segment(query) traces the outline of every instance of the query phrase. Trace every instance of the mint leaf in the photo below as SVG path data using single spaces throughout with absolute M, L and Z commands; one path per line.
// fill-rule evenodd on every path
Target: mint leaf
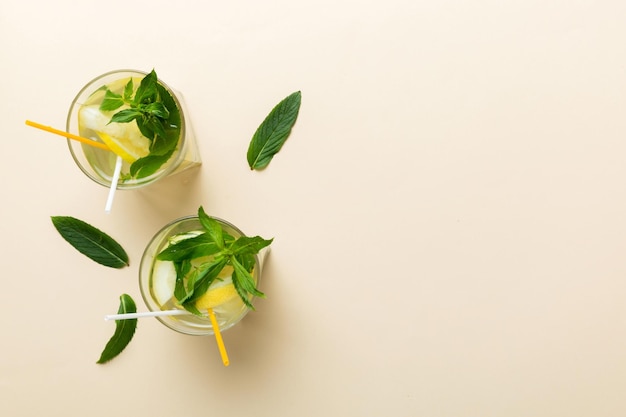
M 129 259 L 127 254 L 123 248 L 115 240 L 105 233 L 83 221 L 69 216 L 52 216 L 51 219 L 54 226 L 64 239 L 77 250 L 94 261 L 106 266 L 119 269 L 129 265 Z
M 157 77 L 156 73 L 153 69 L 150 73 L 145 76 L 140 83 L 140 86 L 138 87 L 132 104 L 135 105 L 148 104 L 157 101 L 158 96 L 157 83 Z
M 137 325 L 137 319 L 126 319 L 122 320 L 116 320 L 116 328 L 114 334 L 105 346 L 97 363 L 99 364 L 103 364 L 111 360 L 117 356 L 123 351 L 133 338 Z M 132 297 L 127 294 L 122 294 L 120 297 L 120 303 L 118 311 L 118 314 L 135 313 L 136 311 L 136 305 Z
M 257 129 L 249 145 L 247 153 L 247 161 L 251 169 L 261 169 L 267 166 L 276 153 L 278 153 L 287 139 L 296 120 L 298 115 L 301 102 L 301 91 L 296 91 L 281 101 L 269 114 Z
M 101 111 L 112 111 L 117 109 L 123 105 L 124 101 L 121 95 L 114 93 L 107 88 L 102 102 L 99 107 Z
M 154 121 L 148 121 L 151 127 L 146 127 L 148 130 L 153 132 L 154 138 L 150 146 L 150 153 L 153 155 L 160 155 L 171 154 L 176 147 L 177 143 L 174 141 L 169 141 L 166 136 L 167 134 L 165 129 L 161 123 L 156 124 Z
M 142 112 L 135 109 L 126 109 L 118 112 L 113 115 L 109 123 L 127 123 L 132 121 L 142 116 Z
M 123 93 L 123 100 L 129 102 L 132 100 L 133 93 L 134 89 L 133 79 L 131 77 L 125 86 Z
M 262 297 L 266 296 L 264 294 L 256 289 L 253 279 L 251 275 L 235 257 L 231 257 L 231 261 L 233 268 L 232 281 L 236 291 L 245 305 L 251 310 L 255 310 L 254 306 L 250 303 L 248 293 Z
M 166 131 L 162 121 L 159 117 L 151 114 L 147 114 L 144 110 L 144 115 L 143 120 L 149 127 L 158 137 L 165 138 L 166 136 Z M 173 149 L 173 147 L 168 147 L 168 149 Z M 151 145 L 151 151 L 153 148 Z M 176 143 L 172 144 L 175 146 Z M 154 139 L 157 139 L 156 136 Z
M 273 239 L 266 240 L 258 236 L 250 237 L 244 236 L 240 236 L 229 248 L 234 255 L 247 254 L 256 254 L 262 249 L 268 246 L 272 243 Z
M 222 229 L 221 225 L 218 222 L 207 215 L 202 207 L 199 207 L 198 214 L 199 220 L 203 227 L 207 232 L 209 236 L 220 250 L 223 250 L 225 246 Z
M 143 108 L 145 112 L 151 115 L 161 119 L 167 119 L 169 116 L 169 112 L 163 103 L 159 102 L 155 102 L 147 105 Z
M 170 261 L 180 261 L 186 258 L 192 258 L 211 255 L 218 253 L 220 249 L 211 238 L 208 234 L 203 233 L 203 234 L 182 240 L 169 246 L 160 252 L 157 256 L 157 260 Z
M 143 136 L 144 136 L 154 142 L 155 137 L 155 133 L 150 124 L 148 120 L 144 117 L 136 118 L 136 122 L 139 129 Z
M 189 273 L 191 269 L 191 263 L 190 259 L 185 259 L 180 262 L 174 262 L 174 265 L 176 273 L 176 278 L 175 285 L 174 294 L 177 300 L 182 300 L 187 298 L 187 291 L 185 285 L 185 278 Z
M 157 171 L 171 156 L 174 150 L 172 149 L 171 151 L 165 154 L 161 155 L 160 154 L 154 155 L 150 154 L 135 161 L 130 167 L 130 173 L 133 177 L 138 178 L 143 178 L 151 175 Z
M 237 260 L 248 272 L 252 272 L 253 269 L 256 263 L 256 256 L 255 258 L 256 253 L 252 254 L 241 254 L 235 255 L 235 256 Z
M 189 280 L 187 284 L 187 293 L 185 299 L 178 299 L 185 308 L 187 304 L 192 304 L 205 293 L 216 278 L 228 262 L 228 259 L 223 257 L 216 257 L 215 259 L 205 265 L 200 269 L 197 270 L 197 275 L 191 274 L 194 278 L 193 280 Z
M 262 297 L 266 296 L 256 288 L 254 282 L 253 278 L 250 272 L 238 261 L 236 257 L 231 257 L 231 263 L 234 269 L 233 276 L 233 282 L 237 281 L 241 288 L 247 292 L 256 296 Z

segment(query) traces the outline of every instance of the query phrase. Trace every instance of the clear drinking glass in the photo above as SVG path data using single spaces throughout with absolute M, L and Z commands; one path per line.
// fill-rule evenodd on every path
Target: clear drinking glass
M 112 115 L 118 111 L 100 111 L 99 106 L 105 96 L 106 87 L 116 94 L 124 95 L 124 88 L 131 78 L 135 89 L 140 85 L 141 80 L 146 76 L 145 72 L 134 70 L 115 70 L 96 77 L 80 90 L 70 106 L 65 131 L 103 143 L 103 132 L 111 138 L 110 132 L 114 131 L 125 143 L 138 144 L 141 150 L 147 151 L 146 144 L 151 142 L 140 133 L 135 120 L 128 123 L 112 123 L 104 127 Z M 160 93 L 165 103 L 171 110 L 167 125 L 167 132 L 177 139 L 176 148 L 168 154 L 159 156 L 163 161 L 161 166 L 147 176 L 134 176 L 130 174 L 130 167 L 133 161 L 132 156 L 143 155 L 133 153 L 134 147 L 130 146 L 122 165 L 118 189 L 131 189 L 149 185 L 160 179 L 201 164 L 196 141 L 186 107 L 181 94 L 172 89 L 159 79 Z M 118 155 L 111 151 L 105 150 L 68 139 L 68 143 L 71 154 L 78 167 L 94 182 L 110 188 Z
M 155 259 L 160 252 L 171 244 L 204 232 L 203 228 L 197 216 L 189 216 L 173 221 L 161 229 L 151 240 L 147 246 L 142 257 L 139 273 L 139 284 L 142 296 L 147 307 L 151 311 L 160 311 L 176 309 L 184 310 L 173 295 L 176 275 L 173 262 Z M 185 315 L 162 316 L 156 317 L 160 322 L 171 329 L 184 334 L 193 335 L 211 335 L 215 333 L 209 317 L 201 317 L 190 314 Z M 235 325 L 247 315 L 249 309 L 238 296 L 237 296 L 213 308 L 220 331 L 224 331 Z M 270 248 L 266 247 L 256 255 L 255 264 L 251 273 L 258 289 L 261 277 L 263 261 Z M 225 232 L 236 238 L 244 235 L 236 226 L 224 220 L 212 217 L 221 224 Z M 254 299 L 249 300 L 254 304 Z

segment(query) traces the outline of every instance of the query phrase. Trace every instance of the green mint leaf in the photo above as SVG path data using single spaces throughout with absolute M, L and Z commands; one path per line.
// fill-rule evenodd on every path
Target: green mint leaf
M 237 281 L 241 288 L 247 292 L 256 296 L 261 297 L 266 296 L 256 288 L 253 278 L 251 274 L 239 261 L 236 257 L 231 257 L 230 261 L 234 269 L 233 274 L 233 281 Z
M 97 363 L 99 364 L 103 364 L 111 360 L 117 356 L 123 351 L 133 338 L 137 325 L 137 319 L 127 319 L 123 320 L 116 320 L 116 328 L 114 334 L 105 346 Z M 136 305 L 132 297 L 127 294 L 122 294 L 120 297 L 120 303 L 118 311 L 118 314 L 135 313 L 136 311 Z
M 252 254 L 239 254 L 235 255 L 237 260 L 248 272 L 252 272 L 256 262 L 256 253 Z
M 272 243 L 273 239 L 266 240 L 258 236 L 250 237 L 245 236 L 241 236 L 235 241 L 231 244 L 229 248 L 232 253 L 236 255 L 251 254 L 255 254 Z
M 256 310 L 253 304 L 250 302 L 249 297 L 247 292 L 245 292 L 239 283 L 234 277 L 234 273 L 233 276 L 233 284 L 237 293 L 242 301 L 249 309 L 254 311 Z
M 153 70 L 143 78 L 135 94 L 132 104 L 136 106 L 143 104 L 148 104 L 157 101 L 158 97 L 157 81 L 157 77 L 156 72 Z
M 198 310 L 193 302 L 185 302 L 180 305 L 182 305 L 184 309 L 197 316 L 202 317 L 207 317 L 199 310 Z
M 83 221 L 69 216 L 52 216 L 51 218 L 54 226 L 64 239 L 77 250 L 94 261 L 106 266 L 119 269 L 129 265 L 129 259 L 127 254 L 123 248 L 115 240 L 105 233 Z
M 186 259 L 213 255 L 218 253 L 220 249 L 208 234 L 204 233 L 203 234 L 182 240 L 169 246 L 160 252 L 157 256 L 157 260 L 168 261 L 172 261 L 177 262 Z
M 153 139 L 150 146 L 150 150 L 151 154 L 156 155 L 163 155 L 171 153 L 175 150 L 177 143 L 170 141 L 168 141 L 166 137 L 161 134 L 156 134 Z
M 247 161 L 251 169 L 262 169 L 268 165 L 276 153 L 278 153 L 290 134 L 292 128 L 296 121 L 298 115 L 301 102 L 301 91 L 296 91 L 281 101 L 269 114 L 257 129 L 251 140 L 247 153 Z
M 202 294 L 204 293 L 223 268 L 227 261 L 224 257 L 219 255 L 210 261 L 202 263 L 202 264 L 191 269 L 187 275 L 183 277 L 183 281 L 186 281 L 185 285 L 186 289 L 186 297 L 183 299 L 179 299 L 179 301 L 184 302 L 190 299 L 196 290 L 200 290 Z
M 136 122 L 139 129 L 143 136 L 144 136 L 150 140 L 153 141 L 155 137 L 155 133 L 151 126 L 148 119 L 142 113 L 141 116 L 136 119 Z
M 107 88 L 102 102 L 99 107 L 101 111 L 113 111 L 117 109 L 123 105 L 124 101 L 121 95 L 114 93 Z
M 185 276 L 181 277 L 180 281 L 184 288 L 185 289 L 183 298 L 179 299 L 179 302 L 184 302 L 191 297 L 192 293 L 193 294 L 195 282 L 199 279 L 199 272 L 198 268 L 191 268 Z
M 144 115 L 146 122 L 149 126 L 152 131 L 158 136 L 165 139 L 166 137 L 166 131 L 162 121 L 158 118 L 153 116 L 147 116 L 147 117 Z M 172 145 L 168 143 L 169 147 L 170 146 Z M 153 142 L 154 144 L 154 139 Z M 175 142 L 174 145 L 176 144 Z
M 265 297 L 266 296 L 255 287 L 252 276 L 238 260 L 233 256 L 231 259 L 231 263 L 233 267 L 232 281 L 236 291 L 245 305 L 252 310 L 256 310 L 250 301 L 248 293 L 261 297 Z
M 193 288 L 189 289 L 189 282 L 187 288 L 187 297 L 178 301 L 187 309 L 187 305 L 193 305 L 197 299 L 204 295 L 210 286 L 228 262 L 228 259 L 223 257 L 216 257 L 216 258 L 202 267 L 193 278 Z M 188 309 L 189 311 L 193 313 L 193 311 Z
M 123 100 L 127 102 L 133 101 L 132 100 L 132 98 L 134 87 L 132 78 L 131 77 L 125 86 L 123 93 Z
M 161 119 L 167 119 L 169 116 L 169 111 L 162 102 L 154 102 L 145 106 L 143 109 L 146 113 Z
M 166 128 L 166 135 L 169 140 L 173 140 L 176 144 L 180 133 L 181 123 L 182 116 L 181 118 L 180 110 L 176 102 L 176 101 L 163 85 L 157 83 L 157 87 L 159 102 L 165 106 L 168 112 L 168 116 L 165 124 Z
M 214 219 L 207 215 L 202 207 L 199 207 L 198 214 L 199 220 L 203 227 L 207 232 L 207 233 L 220 250 L 223 250 L 225 247 L 222 228 L 220 224 Z
M 148 155 L 135 161 L 130 167 L 130 173 L 133 177 L 138 178 L 143 178 L 151 175 L 157 171 L 171 156 L 174 150 L 172 149 L 171 151 L 165 154 L 161 155 Z
M 174 295 L 177 300 L 183 300 L 187 298 L 187 290 L 185 286 L 185 278 L 191 269 L 191 262 L 188 258 L 180 262 L 175 262 L 174 265 L 176 273 L 176 279 L 175 284 Z
M 109 123 L 127 123 L 132 121 L 142 116 L 142 114 L 140 111 L 130 108 L 132 109 L 125 109 L 118 112 L 113 115 Z

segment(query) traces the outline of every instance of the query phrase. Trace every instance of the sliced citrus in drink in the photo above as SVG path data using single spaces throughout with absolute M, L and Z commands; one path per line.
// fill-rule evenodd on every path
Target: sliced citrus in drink
M 196 301 L 196 308 L 201 311 L 219 306 L 239 296 L 232 282 L 232 277 L 228 277 L 222 281 L 218 281 L 210 287 L 208 291 Z
M 172 262 L 168 262 L 156 261 L 154 265 L 152 281 L 152 289 L 154 296 L 160 305 L 161 306 L 165 305 L 174 295 L 176 275 L 176 271 Z
M 98 134 L 104 143 L 116 154 L 126 161 L 132 163 L 144 156 L 148 155 L 149 151 L 149 141 L 140 133 L 137 135 L 129 135 L 128 132 L 123 133 L 127 136 L 113 136 L 107 133 L 100 131 Z
M 150 141 L 142 134 L 134 121 L 127 123 L 110 123 L 111 116 L 104 113 L 95 105 L 90 106 L 84 106 L 80 108 L 78 117 L 79 129 L 88 129 L 92 131 L 117 155 L 129 163 L 135 162 L 136 160 L 149 154 Z

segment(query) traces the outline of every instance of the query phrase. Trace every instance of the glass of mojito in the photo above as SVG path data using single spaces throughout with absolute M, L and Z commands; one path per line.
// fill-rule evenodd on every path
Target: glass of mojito
M 227 330 L 242 320 L 253 307 L 255 297 L 265 297 L 257 288 L 260 281 L 263 262 L 272 240 L 265 240 L 257 236 L 251 238 L 246 236 L 234 225 L 222 219 L 207 216 L 201 208 L 198 215 L 181 218 L 166 225 L 149 242 L 142 257 L 139 274 L 139 285 L 145 304 L 150 311 L 175 311 L 182 314 L 158 316 L 158 320 L 171 329 L 187 335 L 211 335 L 215 333 L 208 312 L 213 309 L 220 331 Z M 223 242 L 222 250 L 217 242 Z M 213 225 L 207 229 L 209 220 Z
M 71 155 L 80 169 L 92 180 L 110 188 L 118 157 L 123 160 L 117 189 L 131 189 L 145 186 L 170 175 L 201 164 L 196 142 L 183 99 L 179 93 L 173 90 L 158 78 L 154 70 L 149 73 L 133 70 L 116 70 L 104 74 L 94 79 L 81 89 L 71 104 L 67 118 L 66 131 L 108 145 L 106 150 L 68 139 Z

